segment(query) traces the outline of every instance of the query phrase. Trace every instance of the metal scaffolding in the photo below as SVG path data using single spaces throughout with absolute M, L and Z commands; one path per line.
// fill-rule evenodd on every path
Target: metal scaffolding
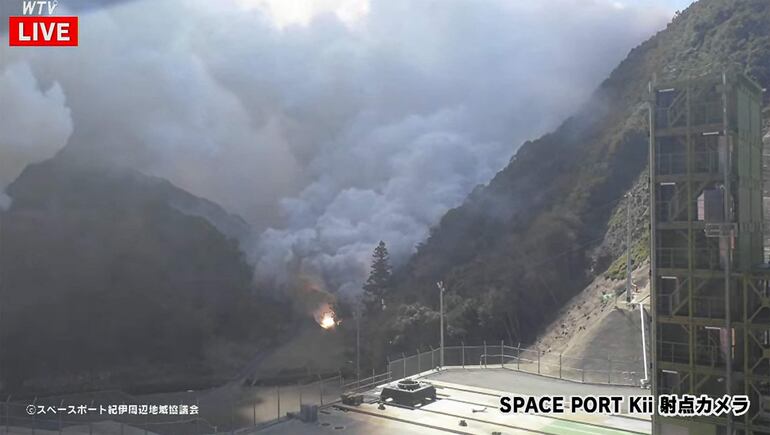
M 770 419 L 763 416 L 764 403 L 770 398 L 770 300 L 767 288 L 770 272 L 762 267 L 765 262 L 763 227 L 763 166 L 761 110 L 762 89 L 744 74 L 723 72 L 672 83 L 650 83 L 651 284 L 653 334 L 653 394 L 684 394 L 720 396 L 727 394 L 749 394 L 752 401 L 751 412 L 739 419 L 724 417 L 672 418 L 654 417 L 654 433 L 718 434 L 723 433 L 770 433 Z

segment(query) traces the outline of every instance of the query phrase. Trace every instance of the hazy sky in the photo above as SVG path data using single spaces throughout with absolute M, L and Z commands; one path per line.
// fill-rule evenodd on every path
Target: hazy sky
M 678 10 L 682 10 L 684 9 L 694 2 L 693 0 L 667 0 L 667 3 Z
M 372 247 L 381 239 L 388 242 L 396 262 L 405 260 L 445 211 L 460 204 L 473 187 L 486 182 L 505 165 L 522 142 L 547 132 L 577 109 L 629 50 L 664 27 L 681 2 L 666 0 L 254 0 L 141 0 L 111 3 L 109 7 L 83 9 L 84 1 L 72 2 L 81 15 L 79 48 L 9 48 L 6 34 L 0 38 L 0 189 L 29 163 L 50 157 L 64 146 L 78 158 L 103 160 L 167 178 L 185 189 L 216 201 L 247 218 L 257 232 L 250 249 L 258 274 L 285 281 L 299 272 L 317 277 L 332 291 L 355 292 L 365 274 Z
M 645 6 L 660 7 L 660 6 L 668 8 L 672 11 L 683 10 L 696 1 L 692 0 L 617 0 L 617 3 L 627 6 Z

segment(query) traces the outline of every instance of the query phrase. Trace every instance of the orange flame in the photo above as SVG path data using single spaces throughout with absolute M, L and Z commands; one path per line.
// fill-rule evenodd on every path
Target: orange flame
M 328 312 L 323 313 L 319 322 L 320 326 L 325 329 L 331 329 L 335 327 L 337 323 L 334 316 L 334 312 L 330 311 L 326 311 Z

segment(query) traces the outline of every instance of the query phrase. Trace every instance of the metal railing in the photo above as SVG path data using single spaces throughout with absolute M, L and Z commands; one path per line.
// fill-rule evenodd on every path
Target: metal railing
M 683 343 L 664 341 L 659 341 L 659 360 L 662 361 L 672 363 L 689 364 L 689 347 L 687 343 Z
M 687 248 L 667 248 L 657 248 L 657 267 L 661 268 L 682 269 L 687 269 L 689 265 L 690 250 Z M 692 249 L 693 257 L 693 267 L 697 269 L 712 270 L 723 270 L 724 266 L 718 249 L 698 248 Z
M 721 348 L 717 345 L 709 343 L 700 343 L 695 347 L 694 356 L 695 360 L 694 363 L 699 365 L 713 367 L 724 367 L 726 360 L 724 353 Z M 683 364 L 690 364 L 689 344 L 680 342 L 661 341 L 659 344 L 659 350 L 660 360 L 665 362 Z
M 577 382 L 630 386 L 639 386 L 644 376 L 643 361 L 628 361 L 613 359 L 610 355 L 607 359 L 597 358 L 584 358 L 580 359 L 559 354 L 545 352 L 497 343 L 477 346 L 449 346 L 444 349 L 445 367 L 477 368 L 501 368 Z M 417 375 L 437 367 L 434 363 L 421 365 L 417 362 L 431 359 L 435 362 L 439 360 L 438 353 L 441 349 L 433 349 L 411 356 L 402 355 L 402 357 L 388 361 L 388 370 L 394 380 Z
M 698 317 L 716 319 L 724 319 L 726 311 L 723 297 L 717 296 L 696 296 L 692 298 L 693 308 L 693 316 Z M 679 291 L 669 294 L 660 294 L 657 299 L 658 313 L 664 315 L 678 315 L 685 316 L 689 315 L 688 303 L 690 303 L 690 299 L 685 295 L 681 295 Z
M 28 401 L 8 400 L 0 403 L 0 434 L 35 433 L 36 429 L 61 433 L 126 434 L 144 430 L 145 434 L 180 435 L 231 433 L 273 425 L 300 411 L 302 404 L 329 405 L 338 402 L 343 393 L 361 393 L 402 378 L 408 377 L 439 368 L 441 348 L 432 348 L 388 361 L 384 372 L 378 373 L 374 370 L 365 378 L 337 375 L 312 382 L 269 386 L 225 386 L 218 389 L 150 396 L 135 396 L 120 392 L 101 392 L 89 393 L 86 405 L 135 405 L 148 403 L 165 404 L 176 401 L 196 405 L 200 414 L 182 416 L 160 415 L 28 415 L 27 408 L 30 404 L 61 405 L 79 405 L 83 396 L 59 396 L 55 398 L 36 398 Z M 644 372 L 643 363 L 611 359 L 581 359 L 497 343 L 472 346 L 449 346 L 444 348 L 445 367 L 488 368 L 501 368 L 577 382 L 639 386 Z
M 682 307 L 686 307 L 687 303 L 689 300 L 687 294 L 683 295 L 681 288 L 678 288 L 672 292 L 659 294 L 657 298 L 657 304 L 658 314 L 665 315 L 676 315 L 681 311 Z
M 369 377 L 361 379 L 357 379 L 342 385 L 342 391 L 346 393 L 355 393 L 369 390 L 381 385 L 391 382 L 393 379 L 390 372 L 386 371 L 385 373 L 377 374 L 373 374 Z
M 687 173 L 687 153 L 661 153 L 656 156 L 657 161 L 656 170 L 658 175 L 677 175 Z M 705 152 L 693 152 L 691 157 L 693 166 L 692 173 L 720 173 L 720 165 L 719 154 L 715 151 L 707 151 Z
M 692 103 L 690 109 L 690 125 L 718 124 L 722 122 L 722 109 L 720 101 L 705 101 L 707 102 Z M 655 115 L 656 123 L 659 128 L 686 127 L 687 125 L 686 108 L 683 100 L 668 107 L 659 107 L 655 109 Z
M 725 318 L 726 310 L 725 298 L 721 296 L 695 296 L 693 299 L 693 316 L 716 319 L 721 319 Z

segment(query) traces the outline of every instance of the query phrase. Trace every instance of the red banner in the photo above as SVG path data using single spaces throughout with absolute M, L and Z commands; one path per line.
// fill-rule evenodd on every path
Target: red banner
M 78 16 L 11 16 L 9 19 L 9 46 L 78 46 Z

